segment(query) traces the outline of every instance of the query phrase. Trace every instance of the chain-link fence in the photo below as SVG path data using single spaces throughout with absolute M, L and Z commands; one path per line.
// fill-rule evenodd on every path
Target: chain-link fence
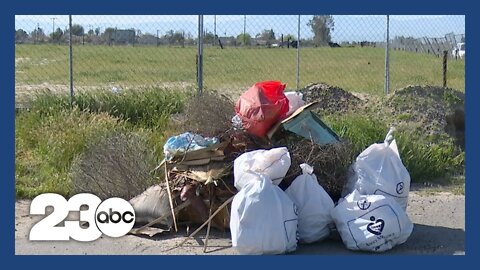
M 255 82 L 265 80 L 280 80 L 287 83 L 289 89 L 301 88 L 311 82 L 322 82 L 340 87 L 350 91 L 382 94 L 388 80 L 390 91 L 412 84 L 443 85 L 442 57 L 444 50 L 449 52 L 448 75 L 448 86 L 464 91 L 465 16 L 389 16 L 387 25 L 387 16 L 345 15 L 203 15 L 203 30 L 199 25 L 199 16 L 194 15 L 182 16 L 88 16 L 74 15 L 69 26 L 69 15 L 16 15 L 15 20 L 15 45 L 16 94 L 36 89 L 70 91 L 70 71 L 69 42 L 72 47 L 72 75 L 74 90 L 143 88 L 147 87 L 192 88 L 199 87 L 199 77 L 204 88 L 239 94 Z M 388 54 L 386 48 L 387 32 L 389 37 Z M 200 58 L 203 69 L 197 69 Z M 200 49 L 199 38 L 203 41 Z

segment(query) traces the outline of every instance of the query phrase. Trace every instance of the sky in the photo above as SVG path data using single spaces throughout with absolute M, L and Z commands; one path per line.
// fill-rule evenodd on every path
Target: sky
M 182 31 L 195 37 L 198 31 L 198 16 L 193 15 L 72 15 L 72 24 L 81 24 L 86 31 L 100 27 L 102 33 L 106 27 L 116 27 L 120 29 L 129 29 L 134 28 L 144 33 L 164 35 L 168 30 Z M 204 15 L 204 30 L 210 32 L 215 32 L 220 36 L 236 36 L 244 31 L 244 22 L 246 32 L 253 36 L 265 29 L 273 29 L 277 37 L 289 34 L 297 35 L 298 21 L 298 15 Z M 390 15 L 390 37 L 400 36 L 423 37 L 444 37 L 446 33 L 465 34 L 465 15 Z M 332 41 L 336 42 L 351 41 L 384 41 L 386 36 L 386 15 L 332 15 L 335 23 L 334 29 L 331 33 Z M 53 28 L 59 27 L 64 31 L 68 26 L 68 15 L 15 15 L 15 28 L 30 32 L 38 26 L 43 29 L 46 34 L 50 34 Z M 307 24 L 313 15 L 301 15 L 300 20 L 300 32 L 301 38 L 310 38 L 314 35 Z

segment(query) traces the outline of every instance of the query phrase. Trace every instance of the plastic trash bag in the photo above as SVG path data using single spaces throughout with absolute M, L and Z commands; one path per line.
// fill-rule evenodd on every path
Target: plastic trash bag
M 291 159 L 287 147 L 280 147 L 267 150 L 257 150 L 245 153 L 236 158 L 234 162 L 234 184 L 238 191 L 239 190 L 244 187 L 249 179 L 248 177 L 243 177 L 244 174 L 250 172 L 261 174 L 268 176 L 275 185 L 278 185 L 284 178 L 291 164 Z
M 349 178 L 343 190 L 342 195 L 350 193 L 356 188 L 362 194 L 380 194 L 395 199 L 405 211 L 408 203 L 408 196 L 410 188 L 410 176 L 406 168 L 401 161 L 396 142 L 393 136 L 394 129 L 391 128 L 386 137 L 384 142 L 373 144 L 363 151 L 356 159 L 352 167 L 354 172 Z
M 249 179 L 245 181 L 247 183 L 235 196 L 232 202 L 231 211 L 230 226 L 232 241 L 232 246 L 241 254 L 255 255 L 266 254 L 281 254 L 295 250 L 297 246 L 297 216 L 295 204 L 289 198 L 278 186 L 275 186 L 267 176 L 253 173 L 246 173 L 241 176 Z
M 231 120 L 232 126 L 234 129 L 235 130 L 243 130 L 243 125 L 241 119 L 239 115 L 235 115 Z
M 331 216 L 331 211 L 334 207 L 333 201 L 323 188 L 319 184 L 316 177 L 313 173 L 313 168 L 307 164 L 301 164 L 302 171 L 302 175 L 298 176 L 285 191 L 285 192 L 298 208 L 298 227 L 299 241 L 302 243 L 310 243 L 322 240 L 328 237 L 330 233 L 329 224 L 333 223 L 333 220 Z
M 265 81 L 263 82 L 259 82 L 254 85 L 248 90 L 240 96 L 236 103 L 235 108 L 236 113 L 241 119 L 244 129 L 249 133 L 259 137 L 264 137 L 270 128 L 277 122 L 285 117 L 289 109 L 289 102 L 283 91 L 287 85 L 277 81 Z
M 405 242 L 411 234 L 413 229 L 413 224 L 398 203 L 389 197 L 381 195 L 361 195 L 356 189 L 351 193 L 333 209 L 331 214 L 343 242 L 349 250 L 360 250 L 376 252 L 383 252 Z
M 214 137 L 203 137 L 199 135 L 187 132 L 176 136 L 170 137 L 167 141 L 164 146 L 164 153 L 166 160 L 171 160 L 175 155 L 179 153 L 183 153 L 200 149 L 205 148 L 218 143 L 220 141 Z
M 305 101 L 303 99 L 303 94 L 300 92 L 290 91 L 284 93 L 287 98 L 289 102 L 289 109 L 286 115 L 289 116 L 299 108 L 305 105 Z

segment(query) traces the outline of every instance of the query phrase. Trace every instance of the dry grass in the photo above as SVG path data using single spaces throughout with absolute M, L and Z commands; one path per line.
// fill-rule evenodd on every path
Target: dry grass
M 145 138 L 138 134 L 134 133 L 115 133 L 103 137 L 98 143 L 90 144 L 82 155 L 78 156 L 72 163 L 71 170 L 72 187 L 75 193 L 87 192 L 95 194 L 103 199 L 114 197 L 119 197 L 128 200 L 141 193 L 154 182 L 151 172 L 155 165 L 154 159 L 145 143 Z
M 305 139 L 297 137 L 296 135 L 291 135 L 284 143 L 289 150 L 291 157 L 291 165 L 287 175 L 280 185 L 284 189 L 290 185 L 296 177 L 303 173 L 299 165 L 303 163 L 307 163 L 314 168 L 314 173 L 317 177 L 319 183 L 335 202 L 340 198 L 343 187 L 347 180 L 350 166 L 355 158 L 352 146 L 349 142 L 345 141 L 333 144 L 319 145 Z
M 235 114 L 233 101 L 225 95 L 221 95 L 215 92 L 209 91 L 205 91 L 202 96 L 192 96 L 187 102 L 183 113 L 184 119 L 180 124 L 180 129 L 184 132 L 189 131 L 206 136 L 215 136 L 222 137 L 232 129 L 231 120 Z

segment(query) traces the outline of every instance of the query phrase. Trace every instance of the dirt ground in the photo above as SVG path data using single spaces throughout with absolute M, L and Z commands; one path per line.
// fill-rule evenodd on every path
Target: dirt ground
M 152 238 L 129 235 L 119 238 L 111 238 L 104 236 L 93 242 L 78 242 L 74 241 L 58 242 L 29 242 L 28 237 L 31 226 L 41 218 L 29 215 L 30 200 L 20 200 L 16 202 L 15 224 L 15 251 L 16 255 L 27 254 L 57 255 L 64 254 L 87 255 L 227 255 L 237 254 L 231 246 L 230 232 L 221 232 L 212 229 L 206 253 L 204 253 L 203 242 L 205 231 L 198 234 L 199 238 L 189 240 L 181 247 L 174 248 L 185 239 L 187 232 L 184 225 L 179 233 L 165 232 Z M 394 255 L 465 255 L 465 197 L 447 192 L 439 192 L 411 191 L 407 212 L 414 225 L 414 230 L 407 242 L 381 254 Z M 338 234 L 333 233 L 330 238 L 322 242 L 306 245 L 299 245 L 296 251 L 288 254 L 335 255 L 367 255 L 371 253 L 349 251 L 344 246 Z M 195 228 L 190 228 L 191 233 Z

